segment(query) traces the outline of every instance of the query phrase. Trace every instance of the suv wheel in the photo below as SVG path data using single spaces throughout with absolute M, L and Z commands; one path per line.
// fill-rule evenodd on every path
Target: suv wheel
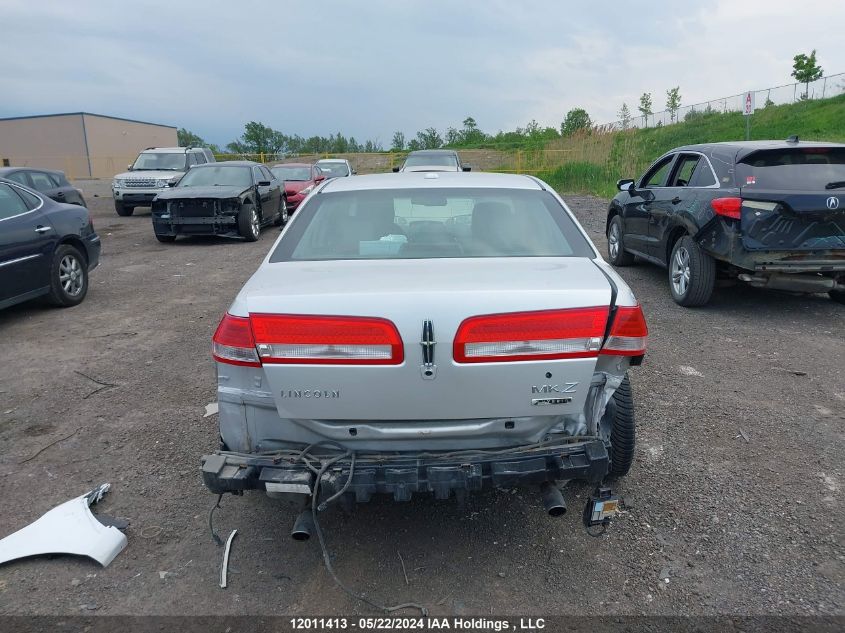
M 88 285 L 88 274 L 87 263 L 78 249 L 68 244 L 63 244 L 58 247 L 54 253 L 51 268 L 49 300 L 55 305 L 63 307 L 70 307 L 80 304 L 87 293 Z
M 631 265 L 634 261 L 634 256 L 624 250 L 624 237 L 622 220 L 621 216 L 617 215 L 612 219 L 607 232 L 609 261 L 612 265 L 620 267 Z
M 129 205 L 125 205 L 122 201 L 115 201 L 115 209 L 118 215 L 124 217 L 132 215 L 134 211 L 134 207 Z
M 627 374 L 613 395 L 602 418 L 600 432 L 606 442 L 609 438 L 610 448 L 609 454 L 610 460 L 608 475 L 618 477 L 628 473 L 633 462 L 635 443 L 635 426 L 633 398 L 629 379 Z
M 690 307 L 706 305 L 711 298 L 715 284 L 716 270 L 715 261 L 697 244 L 688 236 L 684 236 L 675 243 L 670 258 L 668 270 L 670 291 L 675 302 L 681 306 Z
M 238 216 L 238 229 L 240 234 L 247 241 L 253 242 L 258 240 L 260 235 L 260 220 L 255 206 L 251 204 L 244 204 Z

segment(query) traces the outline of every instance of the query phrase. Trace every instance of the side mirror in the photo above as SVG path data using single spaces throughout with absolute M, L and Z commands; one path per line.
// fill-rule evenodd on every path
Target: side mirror
M 132 169 L 132 164 L 128 164 L 130 165 L 127 165 L 127 168 L 130 172 Z
M 465 172 L 470 172 L 472 169 L 471 165 L 465 164 L 463 164 L 462 167 L 462 171 Z
M 619 191 L 626 191 L 630 193 L 634 188 L 634 179 L 621 179 L 617 181 L 616 186 Z
M 326 176 L 324 175 L 320 175 L 315 177 L 314 181 L 317 183 L 324 181 L 326 178 Z
M 264 181 L 260 181 L 256 184 L 259 186 L 269 186 L 271 185 L 271 181 L 265 180 Z
M 401 167 L 402 166 L 396 166 L 392 168 L 392 170 L 394 173 L 398 173 L 400 171 Z
M 353 169 L 351 172 L 351 175 L 357 175 L 358 172 L 357 171 Z

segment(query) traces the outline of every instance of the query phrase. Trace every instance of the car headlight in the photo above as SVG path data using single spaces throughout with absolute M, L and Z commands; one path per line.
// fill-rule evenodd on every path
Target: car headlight
M 114 179 L 112 183 L 113 188 L 119 188 L 124 186 L 125 184 L 125 180 L 121 179 Z
M 168 186 L 169 180 L 167 179 L 156 179 L 155 184 L 156 188 L 163 188 Z
M 302 195 L 306 195 L 310 193 L 315 187 L 313 184 L 303 189 L 299 192 Z

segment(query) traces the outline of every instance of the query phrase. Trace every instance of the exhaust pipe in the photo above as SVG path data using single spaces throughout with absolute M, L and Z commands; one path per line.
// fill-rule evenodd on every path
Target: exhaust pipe
M 300 513 L 296 519 L 290 536 L 295 540 L 300 541 L 304 541 L 309 539 L 314 530 L 313 518 L 311 509 L 307 508 Z
M 566 513 L 567 509 L 565 500 L 561 492 L 554 482 L 547 481 L 542 483 L 540 488 L 544 507 L 550 516 L 556 517 L 561 516 Z

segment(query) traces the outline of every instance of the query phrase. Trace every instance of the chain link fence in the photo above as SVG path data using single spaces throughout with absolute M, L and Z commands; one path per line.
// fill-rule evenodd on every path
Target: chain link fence
M 845 72 L 820 78 L 808 84 L 800 83 L 788 84 L 754 91 L 755 99 L 755 109 L 760 109 L 772 105 L 790 104 L 809 99 L 823 99 L 845 94 Z M 743 111 L 746 93 L 742 93 L 682 107 L 674 112 L 664 110 L 647 116 L 636 116 L 625 122 L 619 120 L 605 125 L 613 130 L 661 126 L 687 120 L 699 113 L 717 112 L 721 113 Z

